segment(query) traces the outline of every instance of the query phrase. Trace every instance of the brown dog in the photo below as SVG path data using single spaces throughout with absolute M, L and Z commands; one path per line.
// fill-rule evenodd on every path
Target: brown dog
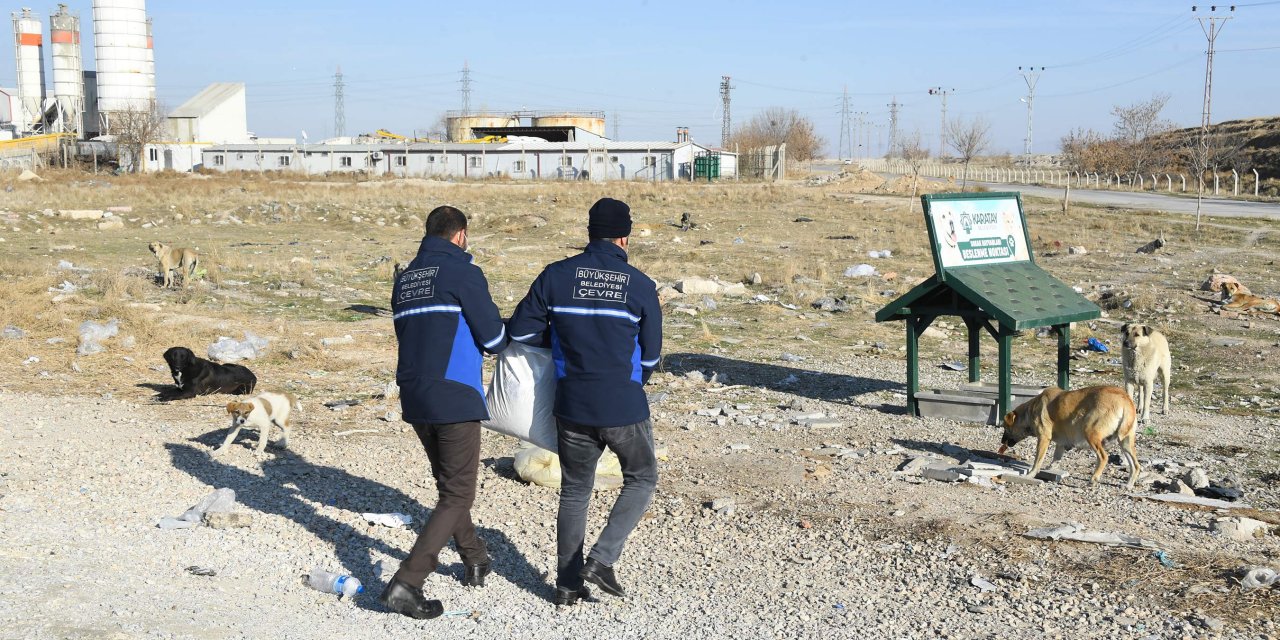
M 157 241 L 149 244 L 149 248 L 159 261 L 164 287 L 169 289 L 173 284 L 172 271 L 177 270 L 182 274 L 182 286 L 186 287 L 190 279 L 194 274 L 198 265 L 198 255 L 195 250 L 188 248 L 175 248 Z
M 1153 398 L 1155 380 L 1160 377 L 1163 384 L 1163 413 L 1167 414 L 1169 406 L 1171 365 L 1171 356 L 1167 338 L 1159 331 L 1146 324 L 1126 323 L 1121 328 L 1123 350 L 1122 355 L 1125 389 L 1132 396 L 1136 390 L 1138 399 L 1137 405 L 1141 420 L 1145 422 L 1149 419 L 1150 405 Z
M 1223 305 L 1224 309 L 1235 311 L 1257 311 L 1265 313 L 1280 314 L 1280 301 L 1241 292 L 1240 285 L 1233 282 L 1224 282 L 1222 286 L 1227 298 Z
M 1037 448 L 1034 463 L 1027 475 L 1033 477 L 1039 473 L 1051 441 L 1056 444 L 1051 467 L 1059 461 L 1066 450 L 1087 444 L 1095 451 L 1098 461 L 1090 483 L 1096 485 L 1109 461 L 1103 442 L 1113 437 L 1122 443 L 1122 451 L 1130 470 L 1128 486 L 1131 490 L 1141 469 L 1136 454 L 1136 410 L 1132 399 L 1123 389 L 1113 386 L 1094 386 L 1071 391 L 1051 387 L 1004 416 L 1001 454 L 1025 438 L 1033 436 L 1037 438 Z

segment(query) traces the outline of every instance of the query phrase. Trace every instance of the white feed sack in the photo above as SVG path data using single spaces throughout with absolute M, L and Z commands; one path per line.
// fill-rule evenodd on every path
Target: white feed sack
M 556 422 L 553 413 L 556 389 L 555 371 L 550 350 L 529 346 L 513 341 L 506 350 L 498 355 L 494 374 L 488 389 L 486 401 L 490 419 L 482 425 L 496 432 L 514 437 L 552 452 L 557 450 Z

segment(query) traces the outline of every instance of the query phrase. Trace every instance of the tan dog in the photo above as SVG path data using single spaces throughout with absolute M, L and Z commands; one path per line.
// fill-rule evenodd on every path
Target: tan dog
M 1227 297 L 1223 305 L 1224 309 L 1235 311 L 1257 311 L 1265 313 L 1280 314 L 1280 301 L 1241 292 L 1241 286 L 1233 282 L 1224 282 L 1222 286 Z
M 291 410 L 301 411 L 302 407 L 296 397 L 288 393 L 264 392 L 248 401 L 228 403 L 226 409 L 232 420 L 231 431 L 216 452 L 221 452 L 227 449 L 244 426 L 254 427 L 259 430 L 259 438 L 255 451 L 263 454 L 269 438 L 270 429 L 273 424 L 284 431 L 279 443 L 282 448 L 287 448 L 290 434 L 289 422 Z
M 1167 414 L 1169 405 L 1171 366 L 1171 356 L 1167 339 L 1162 333 L 1147 325 L 1139 324 L 1125 324 L 1121 327 L 1122 339 L 1122 358 L 1124 373 L 1125 390 L 1133 397 L 1134 390 L 1138 392 L 1137 405 L 1141 420 L 1145 422 L 1149 417 L 1150 402 L 1154 392 L 1154 383 L 1159 373 L 1163 386 L 1163 405 L 1162 414 Z
M 160 242 L 156 241 L 148 245 L 151 252 L 158 258 L 162 275 L 164 288 L 170 288 L 173 284 L 172 271 L 177 270 L 181 272 L 183 288 L 194 274 L 198 265 L 198 255 L 195 250 L 188 248 L 175 248 Z
M 1103 443 L 1112 437 L 1122 442 L 1122 451 L 1130 470 L 1128 486 L 1131 490 L 1141 469 L 1136 454 L 1136 409 L 1131 398 L 1123 389 L 1113 386 L 1094 386 L 1071 391 L 1051 387 L 1004 416 L 1001 454 L 1025 438 L 1033 436 L 1037 438 L 1037 448 L 1034 462 L 1027 475 L 1032 478 L 1040 472 L 1050 442 L 1056 443 L 1051 467 L 1058 462 L 1065 451 L 1087 443 L 1095 451 L 1098 461 L 1090 483 L 1096 486 L 1109 460 Z

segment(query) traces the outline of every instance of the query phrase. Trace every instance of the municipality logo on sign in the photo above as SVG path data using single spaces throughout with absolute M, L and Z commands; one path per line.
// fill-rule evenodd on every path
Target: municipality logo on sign
M 967 213 L 961 215 L 960 221 L 962 228 L 966 235 L 971 234 L 974 226 L 973 220 L 971 216 Z

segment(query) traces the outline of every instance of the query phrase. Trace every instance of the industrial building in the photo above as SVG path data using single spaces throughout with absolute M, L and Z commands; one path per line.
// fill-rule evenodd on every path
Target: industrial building
M 715 151 L 687 140 L 646 142 L 614 141 L 601 138 L 590 142 L 564 142 L 528 141 L 482 144 L 442 143 L 326 145 L 235 144 L 211 146 L 203 151 L 203 169 L 218 171 L 280 171 L 307 174 L 344 173 L 414 177 L 465 179 L 504 178 L 519 180 L 639 180 L 662 181 L 736 177 L 736 154 Z

